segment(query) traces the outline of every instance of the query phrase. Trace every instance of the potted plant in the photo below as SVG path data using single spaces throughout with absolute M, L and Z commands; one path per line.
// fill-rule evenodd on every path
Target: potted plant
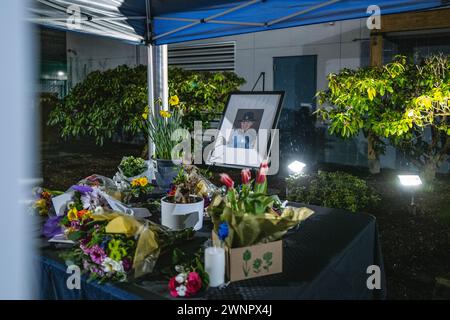
M 143 159 L 138 157 L 128 156 L 130 157 L 124 157 L 120 163 L 118 167 L 119 173 L 129 182 L 130 182 L 144 174 L 148 170 L 148 166 L 147 162 Z
M 182 150 L 176 151 L 175 146 L 181 142 L 183 138 L 181 135 L 178 139 L 174 139 L 173 135 L 177 130 L 182 129 L 182 112 L 179 107 L 180 103 L 177 96 L 172 96 L 169 100 L 169 104 L 172 110 L 160 110 L 160 116 L 154 116 L 148 122 L 148 135 L 149 137 L 155 145 L 155 150 L 152 158 L 156 161 L 157 172 L 156 175 L 157 184 L 162 188 L 168 188 L 178 172 L 182 161 Z M 142 114 L 145 120 L 148 116 L 148 112 Z
M 183 166 L 174 180 L 172 188 L 167 196 L 161 199 L 161 224 L 175 230 L 179 230 L 192 227 L 195 231 L 201 229 L 203 225 L 204 201 L 204 197 L 207 196 L 207 187 L 206 183 L 194 166 Z

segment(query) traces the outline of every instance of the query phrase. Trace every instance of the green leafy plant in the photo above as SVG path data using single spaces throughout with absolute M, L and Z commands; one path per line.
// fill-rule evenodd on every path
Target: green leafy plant
M 111 70 L 101 71 L 95 71 L 89 74 L 84 81 L 76 85 L 71 91 L 52 111 L 49 117 L 48 124 L 59 127 L 62 138 L 88 136 L 94 137 L 97 143 L 101 144 L 118 132 L 134 135 L 145 134 L 147 129 L 145 121 L 142 121 L 142 115 L 148 107 L 147 92 L 147 68 L 143 65 L 133 68 L 123 65 Z M 193 120 L 209 121 L 222 113 L 226 100 L 230 92 L 237 90 L 244 80 L 229 72 L 220 73 L 187 71 L 179 69 L 169 68 L 169 95 L 177 95 L 185 103 L 181 106 L 185 115 L 182 120 L 183 126 L 189 129 L 193 127 Z
M 432 180 L 441 163 L 447 159 L 450 151 L 450 112 L 448 103 L 450 96 L 450 56 L 435 55 L 427 58 L 421 63 L 417 65 L 402 56 L 397 56 L 393 62 L 380 67 L 368 67 L 351 70 L 346 69 L 338 74 L 330 74 L 328 78 L 329 82 L 328 89 L 318 93 L 319 99 L 322 104 L 327 103 L 332 106 L 322 108 L 317 112 L 322 118 L 330 123 L 329 130 L 331 134 L 336 134 L 344 138 L 348 138 L 358 135 L 361 130 L 368 138 L 368 156 L 371 172 L 379 171 L 379 155 L 384 152 L 385 144 L 384 137 L 404 152 L 404 153 L 423 173 L 426 180 Z M 429 130 L 432 135 L 430 140 L 425 137 L 425 130 Z M 376 167 L 373 163 L 378 163 L 378 171 Z
M 342 209 L 348 210 L 353 212 L 357 212 L 377 203 L 380 199 L 373 189 L 370 188 L 365 181 L 347 173 L 339 172 L 320 172 L 319 174 L 307 175 L 295 175 L 287 178 L 287 199 L 291 201 L 295 201 L 307 204 L 311 204 L 326 207 Z
M 222 115 L 227 99 L 230 93 L 237 90 L 241 85 L 245 83 L 245 79 L 238 77 L 234 72 L 203 72 L 184 70 L 177 68 L 169 68 L 169 91 L 171 95 L 177 95 L 181 101 L 185 102 L 184 109 L 185 113 L 182 125 L 192 131 L 194 121 L 202 121 L 205 127 L 210 121 L 215 120 Z
M 176 150 L 175 146 L 179 144 L 186 136 L 186 132 L 182 131 L 182 112 L 175 107 L 172 111 L 160 111 L 160 116 L 151 116 L 150 121 L 146 122 L 148 135 L 151 140 L 155 145 L 155 151 L 153 156 L 155 159 L 172 160 L 180 160 L 182 156 L 181 151 L 183 150 Z M 178 129 L 180 134 L 176 135 Z
M 119 169 L 125 177 L 129 178 L 132 177 L 139 175 L 145 172 L 148 168 L 148 166 L 144 159 L 132 156 L 128 156 L 130 157 L 124 157 L 121 161 L 119 165 Z

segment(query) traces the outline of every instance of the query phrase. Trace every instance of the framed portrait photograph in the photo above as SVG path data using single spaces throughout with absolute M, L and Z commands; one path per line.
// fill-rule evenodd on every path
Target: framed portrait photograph
M 259 167 L 262 161 L 268 158 L 270 151 L 271 133 L 272 129 L 276 129 L 281 109 L 284 96 L 284 92 L 280 91 L 275 92 L 237 92 L 230 94 L 219 128 L 219 132 L 214 143 L 212 150 L 209 154 L 206 163 L 212 165 L 238 167 Z

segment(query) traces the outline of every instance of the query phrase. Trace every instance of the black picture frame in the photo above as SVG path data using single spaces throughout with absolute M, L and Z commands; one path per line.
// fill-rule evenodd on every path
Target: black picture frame
M 283 105 L 285 93 L 284 91 L 234 91 L 229 94 L 224 110 L 222 117 L 219 123 L 218 128 L 219 132 L 222 132 L 223 128 L 224 120 L 225 120 L 230 107 L 230 102 L 233 96 L 252 96 L 250 95 L 258 96 L 265 95 L 278 96 L 278 102 L 276 106 L 275 114 L 272 123 L 271 128 L 263 128 L 266 129 L 277 129 L 278 123 Z M 208 159 L 206 160 L 206 164 L 211 166 L 241 169 L 246 168 L 256 168 L 260 165 L 255 166 L 232 164 L 221 162 L 213 162 L 209 161 L 215 149 L 208 154 Z M 270 158 L 271 154 L 272 145 L 274 137 L 271 135 L 267 142 L 266 158 Z

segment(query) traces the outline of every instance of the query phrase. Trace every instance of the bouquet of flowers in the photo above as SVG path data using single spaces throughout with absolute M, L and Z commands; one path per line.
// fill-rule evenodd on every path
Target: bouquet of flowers
M 180 170 L 177 176 L 173 181 L 172 186 L 168 194 L 171 198 L 172 196 L 175 203 L 191 203 L 193 199 L 193 195 L 202 198 L 207 199 L 209 195 L 214 190 L 205 178 L 200 174 L 195 166 L 189 165 L 184 165 Z
M 144 159 L 136 157 L 130 156 L 128 157 L 124 157 L 120 163 L 118 168 L 120 173 L 124 176 L 124 177 L 129 178 L 135 177 L 144 173 L 148 168 L 148 166 Z
M 33 203 L 32 205 L 32 209 L 34 209 L 37 214 L 41 216 L 48 216 L 50 211 L 52 208 L 52 202 L 51 200 L 53 196 L 57 196 L 62 194 L 64 192 L 57 191 L 53 191 L 48 189 L 42 188 L 41 189 L 40 187 L 33 190 L 34 195 L 36 199 Z
M 172 256 L 172 260 L 176 274 L 170 278 L 168 286 L 170 295 L 174 297 L 192 297 L 208 287 L 209 281 L 209 276 L 205 270 L 202 261 L 203 251 L 201 250 L 192 256 L 188 255 L 179 249 L 174 249 Z
M 161 251 L 165 248 L 181 241 L 185 241 L 193 236 L 193 230 L 185 230 L 177 232 L 168 230 L 162 226 L 158 225 L 146 220 L 140 220 L 126 214 L 115 212 L 110 213 L 92 214 L 84 213 L 77 221 L 82 221 L 82 226 L 76 230 L 71 231 L 70 236 L 77 244 L 74 248 L 63 254 L 64 258 L 82 266 L 82 270 L 89 275 L 89 279 L 101 282 L 110 281 L 126 281 L 130 275 L 136 278 L 152 272 Z
M 263 162 L 260 167 L 255 180 L 251 180 L 251 173 L 249 169 L 245 169 L 241 171 L 242 185 L 236 188 L 232 179 L 226 174 L 221 174 L 221 181 L 227 188 L 225 194 L 216 194 L 208 208 L 208 212 L 211 217 L 214 224 L 214 230 L 216 234 L 222 233 L 223 229 L 227 229 L 227 237 L 224 239 L 226 244 L 230 248 L 235 248 L 242 247 L 279 240 L 289 229 L 295 226 L 313 214 L 313 211 L 307 208 L 293 208 L 291 207 L 283 208 L 280 201 L 277 196 L 273 196 L 267 195 L 267 178 L 268 166 L 267 162 Z

